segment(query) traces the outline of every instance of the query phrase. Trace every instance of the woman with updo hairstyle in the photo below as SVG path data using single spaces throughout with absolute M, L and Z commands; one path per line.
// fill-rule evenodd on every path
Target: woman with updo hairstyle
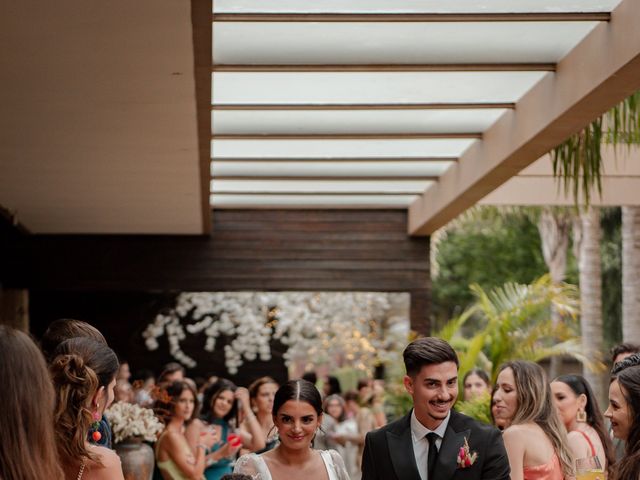
M 185 425 L 192 420 L 198 408 L 196 391 L 189 383 L 183 380 L 170 383 L 160 388 L 157 394 L 158 397 L 154 405 L 155 414 L 165 423 L 165 428 L 156 442 L 155 451 L 157 465 L 164 480 L 204 480 L 204 474 L 207 450 L 216 442 L 215 432 L 211 431 L 204 432 L 199 438 L 194 452 L 191 448 L 184 433 Z
M 538 364 L 527 361 L 513 361 L 502 364 L 497 379 L 493 398 L 496 415 L 509 424 L 502 434 L 511 469 L 510 480 L 561 480 L 574 477 L 574 460 L 568 444 L 566 431 L 553 404 L 551 391 L 544 370 Z
M 90 430 L 100 419 L 105 409 L 112 403 L 114 396 L 115 377 L 119 367 L 116 355 L 106 344 L 87 338 L 78 337 L 64 341 L 57 348 L 50 366 L 50 370 L 56 392 L 56 405 L 54 418 L 56 442 L 62 467 L 67 478 L 91 480 L 115 480 L 124 479 L 119 458 L 115 452 L 105 447 L 92 445 L 87 441 Z M 93 431 L 94 439 L 100 432 Z
M 604 419 L 595 396 L 588 382 L 581 375 L 563 375 L 556 378 L 550 385 L 553 395 L 554 402 L 561 420 L 568 432 L 568 444 L 573 454 L 575 460 L 597 456 L 604 471 L 616 461 L 612 443 L 604 424 Z
M 238 451 L 243 447 L 253 451 L 259 450 L 265 447 L 264 437 L 255 415 L 251 409 L 249 398 L 249 393 L 246 388 L 238 387 L 231 381 L 224 379 L 219 379 L 204 391 L 200 418 L 189 423 L 186 430 L 186 437 L 193 449 L 199 442 L 199 438 L 209 430 L 213 430 L 218 441 L 207 450 L 206 468 L 204 473 L 207 480 L 219 480 L 224 475 L 232 472 L 232 464 Z M 238 421 L 239 409 L 244 416 L 251 432 L 238 428 Z
M 613 369 L 609 392 L 609 405 L 604 415 L 610 420 L 613 434 L 616 438 L 624 441 L 626 445 L 625 453 L 612 470 L 608 480 L 640 480 L 640 366 L 637 365 L 637 361 L 624 363 L 632 358 L 617 363 Z
M 38 480 L 42 479 L 63 480 L 64 476 L 58 461 L 53 426 L 53 417 L 55 402 L 55 394 L 43 355 L 33 341 L 25 333 L 0 324 L 0 405 L 0 478 L 4 480 Z
M 272 417 L 272 412 L 275 394 L 279 387 L 277 382 L 271 377 L 266 376 L 258 379 L 251 383 L 248 388 L 251 406 L 260 425 L 265 442 L 265 447 L 260 450 L 255 453 L 261 453 L 273 449 L 277 443 L 277 437 Z M 249 430 L 250 426 L 246 418 L 242 425 L 245 430 Z
M 349 476 L 345 468 L 343 460 L 335 450 L 322 451 L 313 449 L 313 440 L 322 422 L 322 401 L 320 393 L 313 384 L 305 380 L 294 380 L 288 382 L 279 388 L 275 395 L 272 414 L 274 424 L 278 432 L 279 443 L 274 449 L 261 454 L 252 453 L 242 456 L 236 464 L 234 472 L 249 475 L 256 480 L 288 480 L 292 478 L 303 478 L 307 480 L 349 480 Z

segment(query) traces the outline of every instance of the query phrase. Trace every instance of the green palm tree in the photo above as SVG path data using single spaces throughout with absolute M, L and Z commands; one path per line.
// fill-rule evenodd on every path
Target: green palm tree
M 562 183 L 565 193 L 572 192 L 576 206 L 579 202 L 579 197 L 582 192 L 584 204 L 589 205 L 594 188 L 600 195 L 602 186 L 601 181 L 603 170 L 601 147 L 602 143 L 612 144 L 616 146 L 623 145 L 629 146 L 640 143 L 640 91 L 630 96 L 602 116 L 597 118 L 582 130 L 572 136 L 553 150 L 552 155 L 554 176 Z
M 570 356 L 593 368 L 599 368 L 600 364 L 582 353 L 579 339 L 577 335 L 578 292 L 575 286 L 564 283 L 554 284 L 547 274 L 528 285 L 509 283 L 487 292 L 477 285 L 472 285 L 471 289 L 476 299 L 475 303 L 459 316 L 452 319 L 434 335 L 449 341 L 459 354 L 460 361 L 459 378 L 464 377 L 465 373 L 476 366 L 491 372 L 492 381 L 496 378 L 500 365 L 508 360 L 520 359 L 536 361 L 560 355 Z M 464 326 L 472 319 L 479 324 L 471 336 L 464 335 Z M 565 321 L 558 323 L 552 322 L 550 313 L 552 304 Z

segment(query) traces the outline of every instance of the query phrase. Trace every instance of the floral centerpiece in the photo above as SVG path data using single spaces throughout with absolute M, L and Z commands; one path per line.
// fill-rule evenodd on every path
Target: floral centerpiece
M 140 407 L 139 405 L 123 402 L 116 402 L 109 407 L 105 412 L 113 433 L 113 437 L 114 443 L 119 443 L 131 438 L 140 438 L 148 442 L 155 442 L 159 433 L 164 429 L 164 425 L 159 421 L 151 409 Z

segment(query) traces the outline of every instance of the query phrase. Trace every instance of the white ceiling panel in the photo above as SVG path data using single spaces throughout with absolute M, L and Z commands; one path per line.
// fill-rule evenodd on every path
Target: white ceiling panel
M 382 0 L 316 0 L 312 1 L 292 0 L 214 0 L 213 7 L 214 13 L 447 13 L 492 12 L 506 13 L 515 12 L 592 12 L 611 11 L 621 0 L 445 0 L 398 0 L 394 1 Z
M 231 162 L 215 161 L 211 163 L 211 173 L 213 177 L 244 176 L 268 176 L 299 177 L 304 176 L 313 177 L 317 176 L 376 177 L 383 177 L 387 178 L 411 176 L 420 177 L 440 175 L 456 162 L 450 161 L 429 161 L 419 162 L 409 161 L 367 162 L 331 161 L 333 162 L 308 161 L 292 162 L 267 162 L 235 161 Z
M 359 194 L 420 194 L 433 182 L 428 180 L 301 180 L 236 180 L 214 179 L 211 183 L 211 193 L 218 193 L 333 193 L 348 194 L 352 193 Z
M 498 29 L 494 22 L 445 22 L 441 23 L 415 22 L 344 22 L 340 23 L 244 22 L 216 22 L 213 26 L 213 57 L 216 64 L 245 64 L 249 65 L 272 64 L 433 64 L 482 63 L 553 63 L 559 60 L 599 22 L 568 22 L 501 22 Z
M 272 158 L 276 159 L 289 158 L 386 158 L 391 157 L 406 158 L 431 156 L 436 157 L 459 157 L 476 140 L 470 139 L 406 139 L 401 140 L 212 140 L 212 157 L 233 158 Z
M 268 72 L 217 72 L 213 74 L 212 102 L 219 105 L 240 104 L 264 105 L 269 104 L 380 104 L 453 103 L 468 103 L 515 102 L 536 83 L 551 72 L 530 71 L 486 72 Z
M 417 197 L 414 195 L 294 195 L 255 195 L 245 194 L 241 195 L 213 194 L 210 197 L 210 203 L 215 208 L 338 208 L 406 208 Z
M 474 133 L 484 131 L 504 113 L 506 109 L 456 109 L 452 110 L 374 110 L 370 111 L 354 110 L 334 110 L 330 111 L 316 110 L 301 111 L 293 110 L 286 111 L 274 110 L 212 110 L 212 133 L 220 135 L 228 134 L 375 134 L 414 133 L 418 134 L 433 133 Z

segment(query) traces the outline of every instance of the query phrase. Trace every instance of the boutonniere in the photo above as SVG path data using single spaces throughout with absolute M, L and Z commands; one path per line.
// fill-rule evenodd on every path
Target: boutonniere
M 470 449 L 467 438 L 465 436 L 464 441 L 464 446 L 461 446 L 459 450 L 457 460 L 458 468 L 466 468 L 471 466 L 476 460 L 478 456 L 477 452 L 471 452 Z

